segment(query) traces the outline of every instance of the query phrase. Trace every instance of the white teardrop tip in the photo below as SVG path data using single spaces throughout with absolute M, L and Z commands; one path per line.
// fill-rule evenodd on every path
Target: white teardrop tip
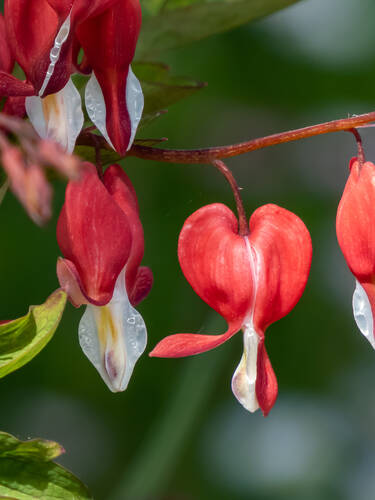
M 354 292 L 352 301 L 354 318 L 358 327 L 361 332 L 375 349 L 375 345 L 373 320 L 373 316 L 371 306 L 367 295 L 360 283 L 356 279 L 356 287 Z
M 141 315 L 131 305 L 126 292 L 124 272 L 123 270 L 118 277 L 111 302 L 104 306 L 98 306 L 88 305 L 79 325 L 79 340 L 82 350 L 98 371 L 104 381 L 112 392 L 123 392 L 127 387 L 137 361 L 144 351 L 147 343 L 147 333 L 145 324 Z
M 76 140 L 83 126 L 84 120 L 80 94 L 70 79 L 65 87 L 57 93 L 49 95 L 43 98 L 36 96 L 27 97 L 25 102 L 27 114 L 36 131 L 41 138 L 47 138 L 55 141 L 60 144 L 63 149 L 70 153 L 74 150 Z
M 104 98 L 102 90 L 96 77 L 93 72 L 86 86 L 85 93 L 85 103 L 87 112 L 90 119 L 95 125 L 107 141 L 112 148 L 115 149 L 110 139 L 107 131 L 106 122 L 106 107 Z
M 132 145 L 135 138 L 136 132 L 142 116 L 144 105 L 144 98 L 141 86 L 139 81 L 133 72 L 131 67 L 129 67 L 129 71 L 127 79 L 126 92 L 126 97 L 127 107 L 131 123 L 131 135 L 128 147 L 128 151 Z
M 98 129 L 113 149 L 115 149 L 109 137 L 106 124 L 106 106 L 102 90 L 94 73 L 93 72 L 86 86 L 85 95 L 85 101 L 87 112 L 91 121 L 95 124 Z M 129 150 L 134 140 L 139 123 L 141 119 L 144 105 L 144 97 L 140 83 L 130 67 L 129 68 L 125 91 L 127 111 L 129 115 L 131 126 L 131 134 L 127 150 Z
M 237 399 L 245 409 L 251 412 L 255 412 L 259 407 L 256 395 L 257 362 L 259 338 L 252 325 L 245 325 L 243 337 L 244 343 L 244 351 L 240 362 L 232 378 L 232 391 Z

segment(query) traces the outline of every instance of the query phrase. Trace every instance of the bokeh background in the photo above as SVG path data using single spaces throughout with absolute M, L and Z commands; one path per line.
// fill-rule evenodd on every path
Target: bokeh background
M 347 133 L 337 133 L 270 148 L 228 161 L 241 186 L 248 215 L 261 204 L 272 202 L 296 212 L 310 229 L 314 250 L 311 274 L 304 296 L 293 312 L 267 330 L 267 349 L 279 382 L 279 397 L 268 418 L 247 413 L 232 396 L 229 382 L 242 353 L 241 334 L 217 349 L 190 359 L 171 360 L 140 358 L 127 392 L 112 395 L 78 347 L 77 326 L 83 311 L 69 306 L 51 343 L 27 366 L 1 380 L 0 428 L 21 438 L 42 437 L 59 441 L 67 450 L 61 461 L 88 485 L 96 500 L 110 500 L 326 500 L 370 500 L 375 498 L 375 353 L 356 328 L 350 307 L 354 283 L 335 240 L 335 213 L 348 173 L 348 161 L 356 152 L 354 139 Z M 226 144 L 375 109 L 375 5 L 373 0 L 305 0 L 268 18 L 168 54 L 164 61 L 170 64 L 174 72 L 208 82 L 208 87 L 176 105 L 143 133 L 148 137 L 169 137 L 169 147 L 197 147 Z M 129 159 L 124 163 L 138 193 L 146 241 L 145 264 L 152 267 L 156 280 L 151 295 L 139 307 L 149 329 L 149 350 L 165 335 L 184 331 L 218 333 L 226 326 L 192 291 L 179 268 L 176 251 L 178 234 L 186 217 L 204 204 L 220 201 L 234 208 L 231 193 L 224 179 L 210 166 L 169 165 Z M 54 219 L 44 230 L 33 225 L 11 193 L 7 195 L 0 209 L 1 244 L 0 249 L 0 319 L 17 317 L 25 313 L 29 304 L 40 304 L 58 285 L 54 268 L 59 252 L 55 237 L 56 220 L 64 198 L 64 182 L 55 181 Z M 375 160 L 375 129 L 362 130 L 367 158 Z

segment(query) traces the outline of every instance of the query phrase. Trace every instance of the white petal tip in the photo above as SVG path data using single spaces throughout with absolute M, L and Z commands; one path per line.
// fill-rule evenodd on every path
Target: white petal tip
M 360 283 L 356 279 L 356 287 L 354 292 L 352 301 L 354 318 L 358 327 L 361 332 L 375 349 L 375 342 L 373 328 L 373 316 L 371 306 L 367 295 Z
M 126 92 L 126 99 L 128 111 L 131 123 L 131 135 L 128 147 L 128 151 L 129 150 L 135 138 L 136 132 L 142 116 L 144 105 L 144 98 L 141 86 L 139 81 L 133 72 L 131 67 L 129 67 L 129 71 L 127 79 Z
M 126 292 L 124 272 L 121 272 L 117 281 L 112 299 L 106 306 L 98 306 L 88 305 L 79 325 L 79 339 L 82 350 L 98 371 L 104 381 L 112 392 L 122 392 L 127 388 L 136 363 L 146 348 L 147 340 L 147 333 L 145 324 L 140 314 L 131 306 Z
M 115 149 L 108 133 L 106 124 L 107 116 L 106 106 L 102 90 L 94 73 L 93 72 L 86 86 L 85 97 L 86 108 L 90 119 L 96 126 L 112 148 Z M 131 133 L 127 150 L 129 150 L 134 140 L 139 123 L 142 115 L 144 104 L 144 97 L 140 83 L 130 67 L 129 68 L 125 91 L 126 99 L 126 104 L 129 115 L 131 126 Z
M 76 140 L 83 126 L 84 120 L 80 94 L 70 79 L 66 86 L 58 93 L 49 95 L 44 98 L 33 96 L 27 97 L 25 103 L 27 113 L 30 120 L 35 129 L 41 138 L 46 138 L 54 140 L 61 145 L 63 149 L 70 153 L 74 150 Z
M 232 378 L 232 389 L 233 393 L 237 399 L 245 409 L 252 413 L 259 409 L 259 406 L 256 395 L 257 361 L 259 337 L 251 325 L 246 325 L 244 331 L 244 351 L 240 362 Z

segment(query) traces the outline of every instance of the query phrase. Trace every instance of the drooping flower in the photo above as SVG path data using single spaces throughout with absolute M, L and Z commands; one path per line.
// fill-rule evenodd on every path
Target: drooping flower
M 89 19 L 78 27 L 77 34 L 78 39 L 82 46 L 88 63 L 94 71 L 86 87 L 85 98 L 87 110 L 90 118 L 110 144 L 117 151 L 122 154 L 128 150 L 134 139 L 137 127 L 142 114 L 144 101 L 141 87 L 130 66 L 133 59 L 141 25 L 141 9 L 139 0 L 119 1 L 100 15 Z
M 152 285 L 152 274 L 149 268 L 140 267 L 144 249 L 143 229 L 139 217 L 137 201 L 134 189 L 126 175 L 118 165 L 109 166 L 101 181 L 93 165 L 86 163 L 80 181 L 69 181 L 66 192 L 65 202 L 60 215 L 57 228 L 58 243 L 65 258 L 58 259 L 57 272 L 61 287 L 65 290 L 74 306 L 88 305 L 79 325 L 79 336 L 80 344 L 85 354 L 97 369 L 105 382 L 113 392 L 124 391 L 127 386 L 136 362 L 146 347 L 147 335 L 145 324 L 141 316 L 133 307 L 147 295 Z
M 310 269 L 312 250 L 309 233 L 302 221 L 291 212 L 272 204 L 262 206 L 253 213 L 249 223 L 250 233 L 244 236 L 239 234 L 237 219 L 229 208 L 221 204 L 212 204 L 199 209 L 186 220 L 179 237 L 178 256 L 183 273 L 196 293 L 228 322 L 228 330 L 222 335 L 179 334 L 163 338 L 149 356 L 166 357 L 180 357 L 201 353 L 221 345 L 242 328 L 244 343 L 244 351 L 241 361 L 232 378 L 232 389 L 236 397 L 245 408 L 252 412 L 260 408 L 266 416 L 277 398 L 277 381 L 265 348 L 265 332 L 268 326 L 286 315 L 296 305 L 304 290 Z
M 352 301 L 354 317 L 358 328 L 375 349 L 374 325 L 375 305 L 375 228 L 374 224 L 375 218 L 375 164 L 366 161 L 363 165 L 355 158 L 350 161 L 350 174 L 338 207 L 336 223 L 337 239 L 347 263 L 356 280 L 356 285 Z
M 116 148 L 117 138 L 112 135 L 116 126 L 131 127 L 126 150 L 134 136 L 142 112 L 143 102 L 142 92 L 138 81 L 134 75 L 129 81 L 131 85 L 124 86 L 120 80 L 127 76 L 134 51 L 139 32 L 140 20 L 140 8 L 137 0 L 5 0 L 5 20 L 8 43 L 16 60 L 26 74 L 26 81 L 20 81 L 5 68 L 0 71 L 0 96 L 26 96 L 26 110 L 31 122 L 41 137 L 54 139 L 69 152 L 73 151 L 76 139 L 81 130 L 84 120 L 81 103 L 81 98 L 71 79 L 72 74 L 84 67 L 77 60 L 81 46 L 77 37 L 78 27 L 95 18 L 91 27 L 99 30 L 94 34 L 87 34 L 87 29 L 82 28 L 82 45 L 90 55 L 90 65 L 98 68 L 97 74 L 103 69 L 103 54 L 107 59 L 114 55 L 110 62 L 114 76 L 107 71 L 106 76 L 111 81 L 106 87 L 117 88 L 119 96 L 121 91 L 129 97 L 119 97 L 109 106 L 108 111 L 114 114 L 113 120 L 107 120 L 108 133 L 104 131 L 105 136 Z M 94 84 L 87 91 L 93 98 L 88 100 L 88 113 L 100 130 L 103 130 L 102 123 L 106 124 L 106 111 L 96 92 L 92 93 Z M 101 28 L 100 19 L 110 19 Z M 124 144 L 120 143 L 119 151 L 124 153 Z M 86 71 L 90 72 L 90 67 L 86 65 Z

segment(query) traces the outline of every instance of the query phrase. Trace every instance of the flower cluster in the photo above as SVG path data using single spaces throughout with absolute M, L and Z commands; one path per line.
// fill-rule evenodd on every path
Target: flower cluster
M 143 96 L 141 87 L 130 66 L 133 58 L 141 24 L 139 0 L 5 0 L 4 19 L 0 14 L 0 96 L 7 97 L 3 112 L 21 117 L 26 113 L 42 141 L 32 151 L 33 163 L 27 163 L 18 149 L 0 131 L 0 144 L 3 165 L 10 179 L 11 186 L 34 220 L 42 223 L 50 214 L 51 192 L 40 164 L 50 161 L 70 178 L 57 226 L 57 240 L 63 256 L 56 264 L 59 283 L 75 307 L 86 307 L 78 328 L 80 345 L 111 391 L 118 392 L 126 389 L 137 361 L 146 348 L 147 334 L 145 323 L 135 306 L 147 296 L 153 284 L 153 274 L 148 267 L 141 266 L 144 250 L 144 238 L 136 193 L 130 180 L 119 165 L 111 165 L 105 170 L 86 161 L 78 172 L 76 160 L 66 161 L 66 152 L 72 152 L 84 122 L 80 95 L 72 80 L 74 72 L 90 75 L 85 91 L 86 110 L 89 117 L 112 147 L 124 155 L 133 142 L 143 108 Z M 275 403 L 278 391 L 277 380 L 266 350 L 265 337 L 268 327 L 288 314 L 301 298 L 307 282 L 312 258 L 312 246 L 309 232 L 299 217 L 284 208 L 271 204 L 257 208 L 248 222 L 233 178 L 231 185 L 236 197 L 239 219 L 224 205 L 217 203 L 202 207 L 186 219 L 179 237 L 178 256 L 183 273 L 195 292 L 228 323 L 227 331 L 219 335 L 180 333 L 163 338 L 151 352 L 149 356 L 174 358 L 202 353 L 223 344 L 239 331 L 243 332 L 244 353 L 232 377 L 232 392 L 245 409 L 254 413 L 259 407 L 266 416 Z M 351 161 L 351 172 L 337 213 L 337 235 L 340 246 L 357 283 L 353 299 L 354 316 L 360 330 L 375 348 L 375 231 L 372 225 L 375 215 L 375 165 L 360 158 Z M 16 62 L 23 71 L 26 80 L 19 80 L 11 73 Z M 31 138 L 20 145 L 30 152 Z
M 179 238 L 178 255 L 182 270 L 192 287 L 206 303 L 224 317 L 228 324 L 228 331 L 221 335 L 179 334 L 164 338 L 149 355 L 163 357 L 178 357 L 201 353 L 220 345 L 242 329 L 244 338 L 244 353 L 232 380 L 232 388 L 236 397 L 247 410 L 254 411 L 260 407 L 266 416 L 274 404 L 277 394 L 277 381 L 265 348 L 265 331 L 270 324 L 285 316 L 297 303 L 306 285 L 311 263 L 312 247 L 309 233 L 304 224 L 295 214 L 273 204 L 258 208 L 251 217 L 247 234 L 240 234 L 238 222 L 232 211 L 223 204 L 213 204 L 200 209 L 190 216 L 185 223 Z M 152 274 L 149 268 L 140 266 L 143 255 L 144 243 L 135 191 L 128 177 L 118 165 L 111 165 L 100 179 L 94 166 L 86 163 L 80 180 L 69 182 L 64 205 L 57 225 L 57 239 L 64 258 L 58 260 L 57 271 L 60 284 L 76 307 L 87 305 L 79 326 L 79 336 L 81 347 L 112 391 L 123 391 L 127 386 L 135 363 L 146 347 L 146 328 L 142 318 L 134 308 L 148 293 L 152 284 Z
M 17 108 L 16 114 L 22 113 L 22 105 L 25 104 L 28 117 L 41 137 L 54 139 L 68 151 L 72 152 L 78 135 L 82 128 L 84 121 L 80 95 L 71 78 L 72 74 L 79 72 L 92 75 L 85 89 L 86 110 L 90 118 L 110 144 L 121 154 L 125 153 L 132 143 L 143 110 L 143 94 L 139 83 L 131 69 L 130 64 L 133 58 L 141 24 L 141 10 L 138 0 L 5 0 L 4 16 L 0 21 L 0 96 L 8 96 L 8 108 Z M 22 82 L 10 73 L 16 61 L 26 75 Z

